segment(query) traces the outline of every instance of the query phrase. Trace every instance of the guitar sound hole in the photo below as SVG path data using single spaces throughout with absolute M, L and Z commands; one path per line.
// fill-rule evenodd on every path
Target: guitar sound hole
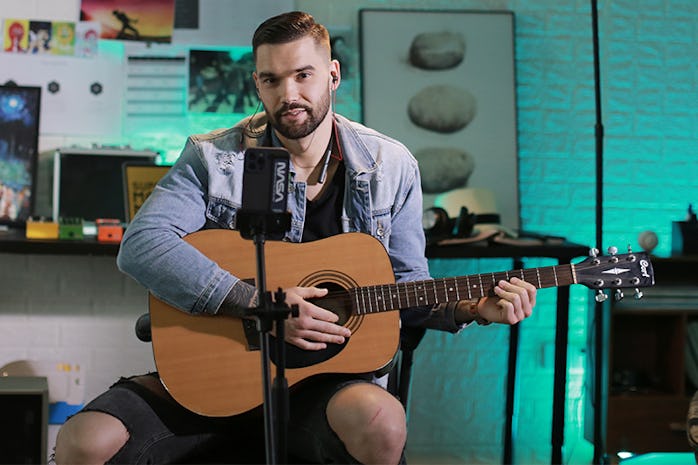
M 329 293 L 325 297 L 317 299 L 311 299 L 310 301 L 323 308 L 331 311 L 336 314 L 340 319 L 335 323 L 343 326 L 347 324 L 351 315 L 351 309 L 349 305 L 349 295 L 345 289 L 334 283 L 324 283 L 316 287 L 327 288 Z
M 285 368 L 301 368 L 318 364 L 330 359 L 342 351 L 348 342 L 348 338 L 343 344 L 328 344 L 327 348 L 319 351 L 305 350 L 288 343 L 285 344 L 286 354 Z M 314 304 L 331 311 L 336 314 L 339 318 L 336 324 L 346 326 L 350 319 L 351 315 L 351 309 L 349 305 L 349 296 L 345 289 L 334 283 L 324 283 L 322 284 L 315 284 L 316 287 L 327 288 L 329 291 L 327 296 L 319 299 L 310 299 Z M 277 360 L 275 350 L 271 357 L 272 362 L 277 364 Z M 272 344 L 276 343 L 275 338 L 271 337 Z

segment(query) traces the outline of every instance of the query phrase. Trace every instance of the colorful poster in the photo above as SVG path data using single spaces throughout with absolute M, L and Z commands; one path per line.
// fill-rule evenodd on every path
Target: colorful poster
M 26 53 L 28 47 L 29 27 L 29 21 L 24 19 L 7 19 L 4 21 L 3 34 L 3 48 L 5 52 L 18 53 Z
M 52 26 L 50 21 L 37 21 L 31 20 L 29 23 L 29 36 L 28 53 L 35 54 L 43 54 L 50 53 L 51 49 Z
M 81 4 L 80 19 L 84 21 L 95 21 L 101 23 L 100 38 L 122 40 L 165 43 L 171 43 L 174 26 L 175 0 L 82 0 Z
M 71 22 L 52 22 L 52 45 L 51 50 L 54 55 L 74 55 L 75 37 L 75 23 Z
M 100 23 L 93 21 L 81 21 L 76 24 L 76 31 L 75 56 L 82 57 L 95 57 L 98 53 L 98 43 L 100 32 Z

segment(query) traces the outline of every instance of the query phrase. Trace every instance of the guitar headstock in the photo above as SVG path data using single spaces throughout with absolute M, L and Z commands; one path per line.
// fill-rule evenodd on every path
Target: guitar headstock
M 641 288 L 654 286 L 654 274 L 649 254 L 645 252 L 636 253 L 618 254 L 616 247 L 610 247 L 608 256 L 599 256 L 595 248 L 591 250 L 589 258 L 575 265 L 576 278 L 578 283 L 599 291 L 595 299 L 600 302 L 606 299 L 603 289 L 616 289 L 615 295 L 617 300 L 623 297 L 621 289 L 628 288 L 635 288 L 635 298 L 642 298 Z

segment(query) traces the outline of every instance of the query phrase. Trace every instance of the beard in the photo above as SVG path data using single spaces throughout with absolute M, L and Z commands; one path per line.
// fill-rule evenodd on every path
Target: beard
M 279 132 L 282 136 L 292 140 L 301 139 L 313 133 L 328 114 L 330 106 L 330 97 L 328 92 L 319 102 L 316 108 L 301 104 L 284 104 L 280 109 L 273 113 L 267 110 L 269 121 L 273 128 Z M 283 113 L 295 109 L 300 109 L 304 110 L 307 116 L 304 122 L 287 124 L 283 122 Z

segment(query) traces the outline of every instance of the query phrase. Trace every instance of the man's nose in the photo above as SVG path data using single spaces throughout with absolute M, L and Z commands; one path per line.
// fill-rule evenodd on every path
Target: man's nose
M 293 102 L 299 99 L 299 91 L 297 83 L 290 79 L 288 79 L 283 81 L 280 87 L 281 97 L 282 101 L 287 102 Z

